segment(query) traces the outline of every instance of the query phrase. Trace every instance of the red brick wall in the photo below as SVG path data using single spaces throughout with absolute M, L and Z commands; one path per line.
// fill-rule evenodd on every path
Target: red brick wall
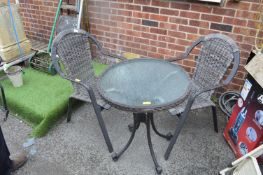
M 172 1 L 144 0 L 89 0 L 88 3 L 89 8 L 90 30 L 107 49 L 116 52 L 130 52 L 139 54 L 143 56 L 158 58 L 163 59 L 175 56 L 181 54 L 191 43 L 200 36 L 212 33 L 222 33 L 228 35 L 238 43 L 241 51 L 241 61 L 240 68 L 234 80 L 228 88 L 240 90 L 246 73 L 244 69 L 244 65 L 250 52 L 254 47 L 257 32 L 255 28 L 259 17 L 259 0 L 243 0 L 236 4 L 232 0 L 228 0 L 222 7 L 214 5 L 195 3 Z M 48 39 L 55 14 L 55 6 L 57 6 L 57 1 L 51 0 L 20 0 L 21 4 L 21 10 L 24 20 L 26 31 L 29 37 L 44 39 Z M 180 62 L 186 70 L 193 72 L 194 60 L 193 54 L 189 59 Z M 261 30 L 257 37 L 262 39 L 263 33 Z
M 39 40 L 43 40 L 47 41 L 49 38 L 51 31 L 58 3 L 58 1 L 56 0 L 19 0 L 20 4 L 20 13 L 22 16 L 25 30 L 29 38 L 31 38 Z

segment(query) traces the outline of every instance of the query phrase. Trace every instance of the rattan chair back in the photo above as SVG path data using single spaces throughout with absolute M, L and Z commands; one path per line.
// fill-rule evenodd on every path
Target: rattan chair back
M 57 61 L 60 65 L 55 66 L 56 70 L 60 69 L 59 73 L 63 76 L 73 80 L 79 81 L 89 87 L 93 89 L 95 94 L 96 98 L 100 98 L 96 89 L 96 80 L 92 64 L 91 43 L 94 44 L 100 51 L 101 47 L 95 38 L 90 35 L 86 32 L 82 32 L 80 31 L 76 32 L 72 31 L 64 31 L 67 33 L 58 36 L 54 41 L 52 49 L 52 52 L 55 52 Z M 75 92 L 81 94 L 85 94 L 85 96 L 88 96 L 88 92 L 84 87 L 77 83 L 71 83 L 74 87 Z M 56 61 L 53 60 L 53 63 L 57 64 Z M 58 37 L 62 35 L 64 37 Z

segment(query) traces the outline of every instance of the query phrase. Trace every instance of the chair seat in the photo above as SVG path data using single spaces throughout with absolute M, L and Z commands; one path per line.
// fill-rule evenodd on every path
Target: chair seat
M 191 110 L 212 106 L 217 106 L 211 101 L 210 97 L 205 98 L 202 96 L 197 96 L 191 108 Z M 188 99 L 187 99 L 182 103 L 173 108 L 169 109 L 169 112 L 172 114 L 170 115 L 175 115 L 179 114 L 183 112 L 186 106 Z
M 73 98 L 83 101 L 90 103 L 91 103 L 91 100 L 88 94 L 84 93 L 86 94 L 77 93 L 79 92 L 75 92 L 69 97 L 72 98 Z M 109 109 L 111 106 L 102 99 L 100 98 L 96 98 L 97 102 L 97 104 L 105 109 Z

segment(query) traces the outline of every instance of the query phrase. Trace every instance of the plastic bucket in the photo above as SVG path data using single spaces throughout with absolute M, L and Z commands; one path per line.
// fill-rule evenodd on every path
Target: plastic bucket
M 5 72 L 12 83 L 14 87 L 19 87 L 23 85 L 22 72 L 22 68 L 19 66 L 13 66 L 9 67 L 6 71 L 5 69 Z

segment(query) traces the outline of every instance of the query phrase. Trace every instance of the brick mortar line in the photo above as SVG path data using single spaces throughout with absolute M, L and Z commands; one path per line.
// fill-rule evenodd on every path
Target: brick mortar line
M 42 21 L 46 22 L 50 22 L 52 21 L 42 20 L 41 19 L 41 23 Z M 32 24 L 32 22 L 30 21 L 28 22 L 26 22 Z M 44 26 L 46 25 L 39 24 L 38 25 Z M 30 18 L 24 17 L 25 19 L 29 19 Z M 34 24 L 33 23 L 33 25 L 34 25 Z
M 233 26 L 233 28 L 234 30 L 234 27 L 243 28 L 245 29 L 248 28 L 248 30 L 255 30 L 257 29 L 253 28 L 245 26 L 245 27 L 234 25 L 224 23 L 220 23 L 216 22 L 207 21 L 209 24 L 209 29 L 208 29 L 204 27 L 195 26 L 182 24 L 178 25 L 179 28 L 179 26 L 190 27 L 197 28 L 198 30 L 198 34 L 200 34 L 199 31 L 200 31 L 199 29 L 209 30 L 213 30 L 221 32 L 231 33 L 236 34 L 243 36 L 247 36 L 247 35 L 236 33 L 232 31 L 233 32 L 222 31 L 220 30 L 210 29 L 211 23 L 215 23 L 225 25 L 229 25 Z M 173 30 L 165 29 L 168 31 L 166 32 L 173 31 L 183 32 L 184 31 L 177 30 Z M 163 22 L 163 23 L 172 24 L 177 24 L 175 23 L 167 22 Z M 151 28 L 150 26 L 146 26 L 138 24 L 135 25 L 137 25 L 144 26 L 142 27 L 147 27 Z M 123 22 L 129 24 L 133 24 L 135 23 Z M 250 36 L 248 37 L 257 38 L 254 36 Z M 121 29 L 125 29 L 123 28 L 121 28 L 117 27 L 117 28 Z M 159 26 L 159 28 L 164 30 L 165 28 L 160 28 Z M 159 23 L 161 23 L 157 21 L 155 21 Z M 150 33 L 152 32 L 148 32 L 146 33 Z M 190 32 L 186 32 L 184 33 L 188 33 Z M 195 33 L 191 33 L 189 34 L 193 34 Z M 161 36 L 165 36 L 167 35 L 163 35 Z M 137 19 L 139 18 L 134 18 Z M 154 28 L 156 27 L 151 27 Z M 136 31 L 138 30 L 133 30 Z M 157 34 L 160 35 L 162 34 Z M 159 25 L 161 24 L 157 24 Z M 169 36 L 168 34 L 167 36 Z M 172 35 L 171 37 L 173 37 Z
M 220 15 L 222 16 L 218 15 L 214 15 L 217 16 L 223 17 L 222 18 L 222 22 L 213 21 L 207 20 L 203 20 L 201 19 L 202 15 L 202 14 L 206 14 L 204 13 L 201 14 L 200 15 L 199 19 L 193 19 L 189 17 L 190 18 L 180 16 L 180 15 L 175 16 L 159 14 L 160 16 L 164 16 L 169 18 L 168 19 L 167 21 L 161 21 L 161 22 L 164 22 L 169 23 L 176 24 L 178 23 L 174 23 L 170 22 L 170 19 L 176 17 L 174 18 L 179 17 L 180 17 L 185 20 L 189 20 L 190 19 L 200 21 L 205 21 L 210 23 L 211 22 L 227 25 L 233 25 L 231 24 L 225 23 L 223 22 L 225 18 L 231 18 L 235 19 L 244 20 L 248 23 L 249 21 L 256 22 L 260 22 L 260 20 L 256 20 L 244 18 L 237 18 L 236 16 L 236 18 L 232 16 Z M 153 20 L 154 19 L 142 18 L 134 17 L 132 12 L 132 16 L 130 17 L 130 16 L 114 14 L 111 14 L 111 16 L 126 17 L 132 18 L 137 19 Z M 100 12 L 91 12 L 91 13 L 100 15 Z M 148 14 L 149 13 L 141 12 L 142 13 Z M 153 21 L 160 22 L 156 20 L 155 20 Z M 236 26 L 238 25 L 234 25 L 232 26 Z M 133 12 L 132 9 L 131 11 Z M 151 13 L 154 14 L 156 13 Z M 102 14 L 105 15 L 107 14 Z M 98 19 L 100 19 L 99 17 Z M 103 20 L 102 18 L 101 20 Z M 250 26 L 249 28 L 251 28 Z
M 171 31 L 172 32 L 179 32 L 188 34 L 199 35 L 199 36 L 203 34 L 200 34 L 200 30 L 198 29 L 202 29 L 207 30 L 206 28 L 196 27 L 198 30 L 198 32 L 197 33 L 193 33 L 185 32 L 177 30 L 168 30 L 167 28 L 167 32 Z M 219 30 L 211 29 L 208 30 L 215 30 L 213 31 L 220 33 L 218 32 L 223 32 L 230 33 L 241 36 L 250 37 L 250 38 L 257 39 L 257 37 L 255 36 L 248 36 L 243 34 L 231 32 L 221 31 Z M 166 36 L 176 39 L 178 38 L 170 35 L 165 35 L 159 34 L 148 32 L 143 32 L 149 34 L 153 34 L 157 35 L 157 37 L 162 36 Z M 128 31 L 123 28 L 117 26 L 115 28 L 115 26 L 111 28 L 121 29 L 126 31 Z M 90 24 L 96 25 L 108 27 L 109 26 L 102 24 L 104 25 L 93 23 Z M 186 38 L 188 37 L 184 38 L 186 39 L 182 39 L 188 41 L 193 41 Z M 131 29 L 130 30 L 137 32 L 141 32 L 136 30 Z M 123 34 L 124 35 L 128 36 L 132 36 L 133 35 Z M 183 26 L 188 27 L 190 26 L 186 25 L 180 25 Z M 143 39 L 147 39 L 151 40 L 152 39 L 146 38 L 141 38 Z M 102 30 L 97 30 L 103 32 L 105 31 Z M 209 25 L 209 28 L 210 28 L 211 22 Z M 236 41 L 238 42 L 236 43 L 242 43 L 240 42 Z M 195 26 L 191 26 L 189 27 L 194 27 Z M 129 24 L 131 23 L 125 22 Z M 117 34 L 121 34 L 123 33 L 119 33 Z M 139 25 L 142 26 L 144 25 Z M 149 29 L 151 28 L 150 26 Z M 96 30 L 95 27 L 94 29 Z M 247 44 L 250 45 L 252 44 Z M 145 27 L 147 27 L 146 25 Z
M 149 44 L 139 43 L 141 45 L 150 46 L 155 47 L 158 51 L 159 47 L 161 49 L 166 49 L 170 51 L 175 51 L 175 50 L 168 48 L 168 44 L 172 44 L 180 46 L 185 47 L 185 50 L 187 46 L 174 43 L 171 43 L 169 42 L 166 47 L 161 47 Z M 112 44 L 118 46 L 118 45 L 121 46 L 119 43 L 115 43 L 111 42 L 103 41 L 103 43 Z M 130 42 L 129 41 L 121 39 L 118 38 L 118 40 L 126 42 Z M 154 41 L 158 41 L 160 40 L 154 40 L 146 38 L 149 40 L 149 42 Z M 100 37 L 104 37 L 108 39 L 112 39 L 106 36 L 102 36 L 98 35 Z M 129 48 L 137 49 L 139 48 L 135 48 L 128 46 L 124 45 Z M 134 43 L 135 41 L 136 44 L 136 41 L 134 39 L 134 37 L 132 41 Z M 137 38 L 144 39 L 145 39 L 145 38 L 139 37 Z M 165 43 L 165 41 L 159 41 L 161 42 Z M 151 52 L 154 53 L 159 53 L 157 52 Z M 182 52 L 184 51 L 180 51 L 178 52 Z M 128 36 L 130 35 L 125 35 Z M 163 53 L 162 55 L 164 55 Z M 169 56 L 168 54 L 167 56 Z
M 158 51 L 159 47 L 161 49 L 165 49 L 171 52 L 175 52 L 178 50 L 175 50 L 168 48 L 168 44 L 167 43 L 167 47 L 161 47 L 153 45 L 141 43 L 139 44 L 141 45 L 155 47 L 157 50 L 157 52 L 154 52 L 150 51 L 150 53 L 155 53 L 160 54 Z M 108 42 L 104 41 L 103 43 L 112 44 L 116 46 L 123 47 L 123 46 L 118 43 Z M 168 43 L 170 44 L 174 44 L 180 46 L 185 47 L 185 51 L 188 46 L 178 44 L 174 43 Z M 129 46 L 124 45 L 126 46 L 125 47 L 132 49 L 140 49 L 138 48 L 134 48 Z M 124 42 L 127 40 L 125 40 L 117 39 Z M 163 55 L 170 56 L 172 55 L 162 54 L 160 55 Z M 246 64 L 242 64 L 242 63 L 239 65 L 243 66 Z M 148 41 L 156 41 L 154 40 L 148 39 L 150 40 Z M 239 71 L 240 73 L 244 73 L 243 71 Z M 184 51 L 177 51 L 180 52 L 186 52 Z M 243 58 L 243 57 L 240 59 L 245 59 L 247 58 Z M 133 40 L 133 42 L 137 42 L 135 41 Z M 145 38 L 140 38 L 143 39 Z M 148 52 L 147 50 L 146 52 Z M 195 55 L 194 53 L 193 55 Z M 141 46 L 140 48 L 141 49 Z
M 154 6 L 153 6 L 154 8 L 158 8 L 159 9 L 159 13 L 150 13 L 152 14 L 161 14 L 160 11 L 160 10 L 164 9 L 165 10 L 175 10 L 189 12 L 189 11 L 193 13 L 208 14 L 218 16 L 225 16 L 227 15 L 214 14 L 213 12 L 214 8 L 219 8 L 229 10 L 233 10 L 235 11 L 235 15 L 232 17 L 236 17 L 236 12 L 239 11 L 248 11 L 249 13 L 249 10 L 245 10 L 234 8 L 227 7 L 223 6 L 225 7 L 216 6 L 214 7 L 208 6 L 212 8 L 212 11 L 209 13 L 205 12 L 201 12 L 194 10 L 191 9 L 192 5 L 191 3 L 190 6 L 189 10 L 179 9 L 174 8 L 170 7 Z M 148 5 L 136 4 L 137 6 L 146 7 L 144 6 L 149 7 L 153 7 L 151 6 L 153 5 Z M 126 3 L 118 2 L 115 4 L 121 4 L 128 5 L 126 4 L 131 5 L 135 3 Z M 120 8 L 104 7 L 101 8 L 107 8 L 111 9 L 120 10 Z M 251 2 L 249 3 L 250 5 L 249 9 L 251 9 L 253 3 Z M 121 8 L 121 9 L 131 11 L 135 11 L 133 10 L 127 9 L 125 8 Z M 100 6 L 93 5 L 90 7 L 95 6 L 93 7 L 98 7 Z M 143 12 L 142 10 L 138 12 L 146 13 L 147 13 L 147 12 Z M 104 1 L 107 2 L 109 1 Z M 252 11 L 255 12 L 257 11 Z M 165 15 L 167 14 L 162 14 Z M 228 16 L 231 17 L 233 16 Z M 148 12 L 149 13 L 151 12 Z
M 247 24 L 249 21 L 254 22 L 260 22 L 260 20 L 252 20 L 244 18 L 236 18 L 228 16 L 219 16 L 222 17 L 222 22 L 213 21 L 207 20 L 202 20 L 201 18 L 201 14 L 199 19 L 195 19 L 184 17 L 178 16 L 180 15 L 176 16 L 162 15 L 159 16 L 164 16 L 168 17 L 168 20 L 166 21 L 159 21 L 152 19 L 133 17 L 135 16 L 130 17 L 130 16 L 114 14 L 110 14 L 115 17 L 115 16 L 118 17 L 125 17 L 123 18 L 127 17 L 135 19 L 148 20 L 152 20 L 159 23 L 161 22 L 166 23 L 172 24 L 176 24 L 181 25 L 177 23 L 174 23 L 170 22 L 170 19 L 176 17 L 181 17 L 181 19 L 188 20 L 190 19 L 193 20 L 201 22 L 204 21 L 210 23 L 212 22 L 225 25 L 239 26 L 237 25 L 226 23 L 223 22 L 225 18 L 230 18 L 242 20 L 245 20 Z M 96 19 L 105 20 L 107 19 L 96 18 Z M 252 27 L 248 27 L 246 23 L 246 27 L 254 29 Z M 95 14 L 99 14 L 99 12 L 97 13 L 92 13 Z M 197 28 L 201 28 L 203 27 L 199 27 Z M 125 22 L 128 23 L 130 22 Z M 135 23 L 130 23 L 133 24 Z M 180 24 L 183 25 L 185 24 Z M 146 12 L 145 14 L 147 14 Z M 216 16 L 218 16 L 217 14 Z M 94 16 L 93 18 L 95 18 Z M 122 22 L 121 20 L 120 22 Z

